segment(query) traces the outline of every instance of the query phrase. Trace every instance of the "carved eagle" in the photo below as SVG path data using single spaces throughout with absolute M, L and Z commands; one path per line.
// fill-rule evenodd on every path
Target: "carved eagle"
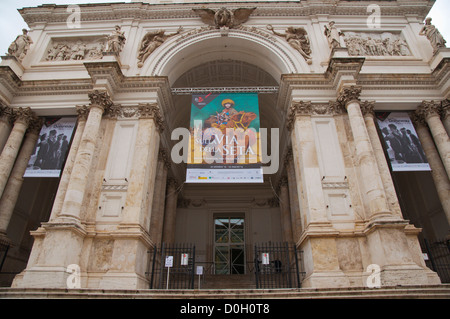
M 197 13 L 203 22 L 209 25 L 214 26 L 218 29 L 225 28 L 234 28 L 247 21 L 252 13 L 256 8 L 242 8 L 236 9 L 232 11 L 223 7 L 216 11 L 211 9 L 201 8 L 203 9 L 191 9 Z

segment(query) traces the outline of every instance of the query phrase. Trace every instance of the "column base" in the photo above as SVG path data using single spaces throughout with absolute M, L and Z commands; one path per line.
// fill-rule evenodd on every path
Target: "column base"
M 139 275 L 135 273 L 127 273 L 116 271 L 108 271 L 102 278 L 99 284 L 99 288 L 104 289 L 123 289 L 128 290 L 145 289 L 149 289 L 149 282 L 146 278 Z
M 349 278 L 341 271 L 325 271 L 323 272 L 315 272 L 307 276 L 302 282 L 302 288 L 343 288 L 351 286 Z

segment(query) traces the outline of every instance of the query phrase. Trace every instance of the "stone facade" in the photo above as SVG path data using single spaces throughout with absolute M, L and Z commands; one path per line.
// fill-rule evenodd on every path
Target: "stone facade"
M 448 236 L 450 147 L 447 111 L 450 94 L 450 50 L 432 43 L 422 35 L 423 22 L 431 7 L 429 0 L 410 2 L 402 0 L 378 2 L 383 14 L 380 26 L 375 31 L 367 22 L 367 1 L 340 1 L 310 0 L 299 2 L 195 2 L 186 1 L 81 5 L 80 28 L 68 28 L 67 5 L 47 5 L 19 10 L 30 29 L 27 34 L 32 40 L 17 58 L 14 54 L 4 57 L 0 65 L 0 145 L 3 150 L 0 156 L 0 207 L 7 206 L 8 210 L 0 209 L 0 235 L 7 241 L 14 242 L 16 222 L 13 213 L 20 186 L 16 182 L 31 151 L 37 117 L 78 115 L 77 125 L 65 166 L 47 216 L 31 233 L 34 240 L 29 256 L 12 283 L 13 287 L 65 288 L 71 265 L 79 265 L 82 288 L 147 289 L 149 285 L 148 270 L 148 251 L 162 242 L 196 242 L 198 262 L 213 262 L 214 237 L 213 222 L 215 217 L 236 214 L 246 219 L 246 261 L 252 260 L 251 246 L 258 241 L 292 241 L 303 254 L 303 288 L 364 287 L 372 265 L 379 265 L 382 286 L 440 284 L 440 278 L 426 266 L 418 240 L 421 229 L 412 224 L 402 209 L 377 130 L 373 112 L 405 111 L 414 113 L 418 133 L 428 157 L 442 213 L 435 219 L 447 224 L 440 233 Z M 187 127 L 190 99 L 172 93 L 172 88 L 209 87 L 277 87 L 278 92 L 260 96 L 261 127 L 280 129 L 279 169 L 260 185 L 200 186 L 185 184 L 185 165 L 172 163 L 170 154 L 176 142 L 170 134 L 176 127 Z

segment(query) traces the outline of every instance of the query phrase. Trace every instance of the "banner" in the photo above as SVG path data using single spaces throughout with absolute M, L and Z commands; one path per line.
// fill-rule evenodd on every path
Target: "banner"
M 213 94 L 192 95 L 190 130 L 190 140 L 186 182 L 193 183 L 263 183 L 263 176 L 261 158 L 260 135 L 260 122 L 258 98 L 257 93 L 231 93 Z
M 45 118 L 44 124 L 40 132 L 39 137 L 27 167 L 24 177 L 54 177 L 59 178 L 68 152 L 70 143 L 77 119 L 76 117 L 64 117 L 62 118 Z
M 431 170 L 419 139 L 412 123 L 407 113 L 401 112 L 383 113 L 376 113 L 376 116 L 379 128 L 383 136 L 384 146 L 389 158 L 391 165 L 393 171 L 429 171 Z

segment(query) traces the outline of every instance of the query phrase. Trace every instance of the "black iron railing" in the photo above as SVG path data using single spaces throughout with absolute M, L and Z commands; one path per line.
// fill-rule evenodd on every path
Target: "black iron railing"
M 450 283 L 450 239 L 439 240 L 432 242 L 424 238 L 420 239 L 420 244 L 423 252 L 427 254 L 425 261 L 428 267 L 437 273 L 440 278 L 442 283 Z
M 300 263 L 301 259 L 300 253 L 294 244 L 284 243 L 266 243 L 256 244 L 254 248 L 255 256 L 255 277 L 257 289 L 278 288 L 301 288 L 301 276 L 302 272 Z

